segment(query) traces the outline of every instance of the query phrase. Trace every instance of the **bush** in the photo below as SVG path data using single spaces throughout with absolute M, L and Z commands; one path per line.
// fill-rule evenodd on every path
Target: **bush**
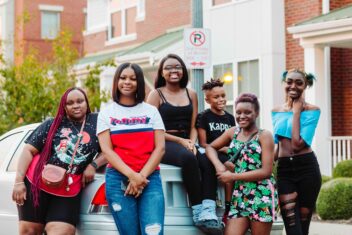
M 346 161 L 339 162 L 336 166 L 333 171 L 333 178 L 346 177 L 352 177 L 352 160 L 344 160 Z
M 322 175 L 322 184 L 323 184 L 331 180 L 333 178 L 329 176 Z
M 334 220 L 339 219 L 348 219 L 352 218 L 352 178 L 339 178 L 331 180 L 323 185 L 319 194 L 317 202 L 317 212 L 321 218 L 325 220 L 328 219 Z

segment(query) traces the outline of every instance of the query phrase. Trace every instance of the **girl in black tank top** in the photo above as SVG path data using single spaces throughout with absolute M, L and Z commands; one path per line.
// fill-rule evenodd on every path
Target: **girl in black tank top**
M 195 127 L 195 123 L 198 110 L 197 107 L 198 103 L 196 93 L 192 90 L 187 89 L 188 77 L 187 69 L 184 63 L 180 57 L 173 54 L 169 54 L 160 61 L 155 86 L 156 90 L 152 91 L 149 95 L 147 102 L 158 108 L 164 123 L 166 130 L 165 154 L 162 160 L 162 163 L 181 167 L 182 171 L 183 182 L 187 191 L 193 210 L 193 220 L 196 226 L 201 226 L 203 220 L 199 217 L 202 210 L 202 198 L 200 174 L 198 161 L 195 155 L 196 151 L 194 145 L 197 138 L 197 131 Z
M 182 138 L 189 139 L 190 137 L 191 124 L 192 120 L 193 107 L 191 99 L 187 87 L 186 90 L 187 96 L 189 100 L 189 104 L 184 106 L 175 106 L 169 103 L 166 99 L 161 90 L 158 87 L 157 91 L 162 101 L 159 107 L 159 111 L 164 122 L 165 127 L 166 131 L 173 130 L 177 130 L 177 132 L 169 133 Z

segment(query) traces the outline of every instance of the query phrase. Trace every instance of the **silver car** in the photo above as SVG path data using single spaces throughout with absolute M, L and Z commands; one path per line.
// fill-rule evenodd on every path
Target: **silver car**
M 39 124 L 31 124 L 9 131 L 0 137 L 0 229 L 0 234 L 18 234 L 18 217 L 16 205 L 12 200 L 12 192 L 17 164 L 21 152 L 24 145 L 24 141 L 29 135 Z M 183 186 L 182 181 L 180 168 L 161 164 L 161 173 L 165 198 L 165 235 L 198 235 L 203 233 L 193 225 L 192 215 L 187 195 Z M 86 187 L 83 192 L 80 219 L 80 223 L 77 228 L 77 234 L 88 235 L 114 235 L 118 234 L 116 227 L 106 202 L 105 193 L 104 167 L 97 171 L 95 180 Z M 218 208 L 217 212 L 220 218 L 223 212 L 223 200 L 224 196 L 223 191 L 220 187 L 218 193 L 219 200 L 217 200 Z M 277 235 L 282 234 L 283 225 L 282 220 L 274 223 L 271 235 Z

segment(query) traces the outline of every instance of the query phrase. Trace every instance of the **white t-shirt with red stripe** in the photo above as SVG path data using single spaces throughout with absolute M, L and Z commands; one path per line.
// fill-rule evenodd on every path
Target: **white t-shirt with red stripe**
M 97 130 L 97 135 L 104 131 L 109 130 L 112 144 L 114 150 L 123 161 L 132 169 L 137 172 L 138 172 L 144 167 L 155 147 L 154 138 L 154 130 L 165 130 L 163 122 L 157 108 L 144 102 L 131 106 L 124 106 L 115 102 L 102 109 L 98 115 Z M 108 167 L 112 167 L 109 164 Z

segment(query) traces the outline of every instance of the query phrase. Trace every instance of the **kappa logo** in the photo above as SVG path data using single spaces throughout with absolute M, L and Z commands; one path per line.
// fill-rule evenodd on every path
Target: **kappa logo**
M 144 124 L 148 124 L 150 122 L 150 118 L 146 116 L 141 116 L 143 117 L 137 117 L 125 118 L 119 119 L 111 117 L 110 118 L 110 124 L 114 125 L 112 126 L 121 125 L 131 125 Z
M 211 131 L 220 131 L 222 132 L 230 128 L 231 128 L 231 126 L 227 124 L 219 123 L 210 122 L 209 124 L 210 130 Z

